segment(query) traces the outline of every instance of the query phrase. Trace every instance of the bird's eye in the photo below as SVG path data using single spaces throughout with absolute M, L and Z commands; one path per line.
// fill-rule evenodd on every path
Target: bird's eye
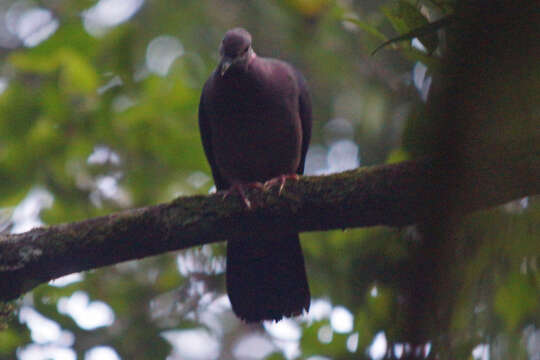
M 245 49 L 244 48 L 242 52 L 245 53 L 248 51 L 249 47 L 248 45 Z

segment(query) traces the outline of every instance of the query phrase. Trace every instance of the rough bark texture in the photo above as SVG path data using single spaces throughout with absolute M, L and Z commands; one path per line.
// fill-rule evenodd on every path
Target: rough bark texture
M 223 201 L 221 195 L 181 197 L 168 203 L 125 211 L 79 222 L 39 228 L 21 234 L 0 236 L 0 300 L 12 300 L 41 283 L 67 274 L 208 243 L 223 241 L 230 237 L 241 235 L 242 229 L 270 231 L 277 226 L 286 231 L 312 231 L 380 225 L 401 226 L 427 221 L 435 216 L 433 209 L 444 209 L 449 195 L 460 200 L 450 202 L 460 207 L 453 212 L 465 213 L 502 204 L 511 200 L 540 193 L 540 142 L 535 136 L 529 147 L 522 144 L 484 149 L 482 158 L 476 152 L 473 158 L 461 157 L 459 165 L 450 163 L 445 158 L 429 158 L 395 164 L 362 168 L 333 175 L 303 177 L 297 182 L 289 181 L 282 195 L 278 196 L 276 188 L 264 193 L 255 189 L 247 193 L 259 206 L 249 212 L 238 197 L 232 196 Z

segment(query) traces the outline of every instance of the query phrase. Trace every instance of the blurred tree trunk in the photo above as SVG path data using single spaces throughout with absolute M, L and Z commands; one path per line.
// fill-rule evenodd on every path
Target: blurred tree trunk
M 500 1 L 459 1 L 456 10 L 457 22 L 446 32 L 447 44 L 442 71 L 434 76 L 426 108 L 427 120 L 433 127 L 431 131 L 433 150 L 454 166 L 459 177 L 449 177 L 442 166 L 435 176 L 437 183 L 454 183 L 444 187 L 438 198 L 431 199 L 428 206 L 432 208 L 433 217 L 419 226 L 423 239 L 411 267 L 412 281 L 404 285 L 408 294 L 408 300 L 405 309 L 408 315 L 404 329 L 405 339 L 420 348 L 430 341 L 445 354 L 444 358 L 453 359 L 451 339 L 459 338 L 460 334 L 452 334 L 449 326 L 461 282 L 452 280 L 452 272 L 456 264 L 466 262 L 466 253 L 472 254 L 475 244 L 465 243 L 457 236 L 463 204 L 473 200 L 476 187 L 489 187 L 489 183 L 478 183 L 474 171 L 484 166 L 487 157 L 499 158 L 497 166 L 490 170 L 495 177 L 509 164 L 506 156 L 515 147 L 532 156 L 530 166 L 525 166 L 519 171 L 509 175 L 504 181 L 509 184 L 519 181 L 538 183 L 540 178 L 534 169 L 534 159 L 539 157 L 538 141 L 540 133 L 539 107 L 540 103 L 540 43 L 537 38 L 540 33 L 540 13 L 538 4 L 531 1 L 516 2 L 504 0 Z M 495 187 L 488 191 L 494 196 L 503 188 Z M 521 161 L 517 158 L 509 161 Z

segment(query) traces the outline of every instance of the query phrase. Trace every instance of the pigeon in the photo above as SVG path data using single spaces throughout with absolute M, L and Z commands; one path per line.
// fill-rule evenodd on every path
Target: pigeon
M 312 119 L 311 101 L 306 81 L 300 72 L 284 61 L 257 56 L 252 47 L 252 37 L 245 29 L 235 28 L 226 32 L 219 48 L 220 62 L 204 85 L 199 104 L 199 127 L 204 151 L 210 167 L 217 190 L 225 192 L 225 196 L 237 191 L 249 209 L 253 206 L 243 190 L 252 186 L 265 188 L 280 184 L 280 194 L 287 179 L 297 179 L 304 171 L 305 159 L 311 135 Z M 227 239 L 227 258 L 226 273 L 227 291 L 234 313 L 245 322 L 256 322 L 300 315 L 309 310 L 310 294 L 298 232 L 277 229 L 264 233 L 247 228 L 241 231 L 243 237 Z

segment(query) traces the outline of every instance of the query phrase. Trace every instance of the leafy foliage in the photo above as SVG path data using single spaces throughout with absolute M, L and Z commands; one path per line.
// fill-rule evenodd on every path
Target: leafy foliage
M 451 14 L 474 19 L 480 13 L 461 1 L 371 1 L 355 2 L 283 0 L 259 2 L 156 1 L 144 3 L 130 0 L 134 14 L 109 23 L 91 23 L 91 15 L 103 1 L 42 1 L 38 3 L 8 0 L 0 6 L 0 14 L 20 27 L 0 23 L 0 208 L 11 217 L 0 229 L 22 231 L 39 220 L 46 224 L 75 221 L 127 208 L 155 204 L 183 194 L 206 193 L 212 186 L 197 129 L 197 108 L 202 85 L 216 64 L 218 43 L 226 28 L 245 26 L 252 34 L 257 54 L 287 59 L 303 71 L 312 89 L 315 119 L 314 136 L 308 157 L 307 172 L 322 173 L 354 166 L 397 161 L 437 151 L 454 139 L 457 150 L 467 150 L 468 142 L 458 140 L 462 127 L 451 133 L 444 110 L 434 99 L 446 90 L 438 80 L 459 61 L 447 50 L 456 44 L 467 44 L 461 36 L 471 29 L 459 26 L 418 33 L 420 46 L 414 41 L 399 42 L 371 57 L 369 53 L 385 40 L 413 32 Z M 250 328 L 236 320 L 226 305 L 222 246 L 204 247 L 99 269 L 83 274 L 81 279 L 64 286 L 43 285 L 19 301 L 17 317 L 4 321 L 0 335 L 0 358 L 23 357 L 34 344 L 70 349 L 80 358 L 99 345 L 111 346 L 123 359 L 189 358 L 166 334 L 206 334 L 204 349 L 215 358 L 240 357 L 242 340 L 254 335 L 270 347 L 266 359 L 320 356 L 336 359 L 409 356 L 429 347 L 428 357 L 468 359 L 475 350 L 486 348 L 494 358 L 533 358 L 540 353 L 539 206 L 537 199 L 529 198 L 463 218 L 452 218 L 445 231 L 432 223 L 404 229 L 372 228 L 301 235 L 314 302 L 310 317 L 284 323 L 300 335 L 284 335 L 268 324 Z M 538 83 L 504 81 L 495 84 L 504 96 L 481 99 L 505 115 L 504 122 L 482 123 L 483 142 L 527 134 L 535 122 L 522 122 Z M 29 46 L 30 35 L 21 31 L 25 16 L 37 8 L 47 12 L 58 25 L 44 40 Z M 539 74 L 538 65 L 517 55 L 496 56 L 504 60 L 507 80 L 517 77 L 522 69 Z M 67 339 L 40 337 L 28 309 L 35 310 L 65 332 Z M 96 307 L 103 310 L 103 304 L 115 314 L 112 323 L 85 324 L 79 315 Z M 349 318 L 339 320 L 339 306 L 345 307 L 353 318 L 351 327 L 340 328 Z M 377 355 L 372 342 L 384 334 L 387 349 Z M 78 315 L 68 307 L 78 299 L 82 304 Z M 489 15 L 490 6 L 472 1 Z M 526 95 L 506 100 L 512 92 Z M 524 112 L 509 111 L 523 104 Z M 213 340 L 218 343 L 216 352 L 211 354 Z M 470 119 L 479 119 L 473 109 Z M 468 92 L 474 102 L 475 91 Z

